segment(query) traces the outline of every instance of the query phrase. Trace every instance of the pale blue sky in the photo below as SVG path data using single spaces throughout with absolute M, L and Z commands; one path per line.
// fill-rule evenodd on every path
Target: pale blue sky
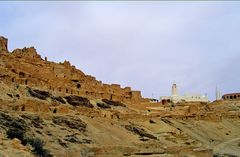
M 130 86 L 134 89 L 142 91 L 143 96 L 148 97 L 154 96 L 156 98 L 163 95 L 169 95 L 172 82 L 176 80 L 181 94 L 188 93 L 207 93 L 212 101 L 215 97 L 215 88 L 217 84 L 223 93 L 232 92 L 240 92 L 240 61 L 240 2 L 210 2 L 206 1 L 200 2 L 178 2 L 174 1 L 170 2 L 129 2 L 125 1 L 119 2 L 75 2 L 0 2 L 0 34 L 9 39 L 9 48 L 11 51 L 15 48 L 21 48 L 25 46 L 35 46 L 42 57 L 47 56 L 49 60 L 60 62 L 68 60 L 74 65 L 85 73 L 92 75 L 106 83 L 120 83 L 123 87 Z

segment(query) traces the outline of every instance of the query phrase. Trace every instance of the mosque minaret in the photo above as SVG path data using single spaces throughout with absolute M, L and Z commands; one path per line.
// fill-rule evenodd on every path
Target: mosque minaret
M 177 83 L 176 85 L 175 80 L 172 86 L 172 95 L 170 96 L 164 96 L 160 97 L 161 101 L 164 102 L 171 102 L 175 103 L 182 102 L 207 102 L 209 101 L 206 95 L 196 94 L 191 94 L 179 95 L 178 92 Z

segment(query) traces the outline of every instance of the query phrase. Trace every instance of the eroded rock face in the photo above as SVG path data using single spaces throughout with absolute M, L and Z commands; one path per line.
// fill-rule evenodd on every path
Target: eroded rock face
M 103 102 L 111 106 L 117 106 L 126 107 L 126 105 L 118 101 L 114 101 L 106 99 L 102 99 Z
M 5 37 L 0 36 L 0 53 L 8 53 L 8 46 L 7 48 L 8 39 L 4 38 Z
M 33 47 L 28 48 L 24 47 L 23 49 L 16 49 L 11 53 L 17 57 L 22 57 L 26 59 L 33 60 L 42 60 L 41 56 L 37 53 L 36 49 Z
M 64 139 L 64 140 L 72 143 L 83 144 L 88 144 L 92 143 L 92 141 L 88 139 L 79 139 L 74 135 L 67 135 Z
M 128 125 L 125 126 L 125 127 L 127 130 L 132 132 L 140 136 L 141 137 L 147 137 L 153 139 L 158 139 L 156 137 L 148 133 L 143 129 L 136 126 Z
M 58 125 L 68 127 L 72 129 L 76 129 L 80 131 L 86 131 L 87 124 L 85 123 L 80 119 L 78 119 L 70 117 L 60 117 L 56 116 L 52 118 L 53 123 L 54 123 Z
M 46 100 L 48 98 L 50 98 L 54 101 L 59 102 L 63 104 L 66 104 L 65 100 L 60 96 L 54 96 L 50 93 L 46 91 L 35 89 L 27 88 L 29 93 L 31 96 L 39 99 Z
M 111 106 L 107 104 L 103 103 L 97 103 L 96 105 L 99 107 L 104 109 L 111 108 Z
M 51 99 L 55 101 L 60 102 L 63 104 L 66 104 L 65 100 L 61 97 L 59 96 L 52 96 Z
M 25 119 L 26 119 L 30 120 L 32 125 L 36 128 L 38 128 L 42 129 L 43 128 L 42 124 L 43 126 L 43 121 L 39 116 L 35 115 L 22 115 L 21 117 Z
M 47 91 L 43 91 L 35 89 L 30 89 L 29 87 L 28 91 L 31 96 L 44 100 L 45 100 L 49 97 L 52 95 L 48 92 Z
M 26 122 L 23 119 L 12 117 L 5 113 L 1 112 L 0 113 L 0 125 L 5 128 L 15 129 L 16 128 L 20 130 L 25 130 L 27 126 Z
M 87 98 L 85 98 L 78 96 L 73 95 L 65 97 L 66 98 L 68 103 L 74 106 L 80 106 L 92 108 L 94 107 Z

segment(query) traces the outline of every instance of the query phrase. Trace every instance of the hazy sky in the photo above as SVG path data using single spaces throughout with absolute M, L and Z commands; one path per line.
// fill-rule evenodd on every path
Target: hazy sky
M 119 2 L 79 2 L 0 2 L 0 34 L 8 38 L 10 51 L 16 48 L 34 46 L 43 58 L 47 56 L 50 61 L 62 62 L 66 59 L 86 74 L 92 75 L 106 83 L 117 83 L 122 85 L 122 87 L 131 86 L 133 89 L 142 91 L 143 96 L 158 98 L 163 95 L 170 95 L 170 89 L 174 79 L 179 86 L 179 90 L 181 94 L 188 93 L 207 93 L 212 101 L 215 97 L 215 88 L 217 84 L 222 93 L 233 92 L 240 92 L 240 2 L 178 2 L 174 1 L 170 2 L 129 2 L 125 1 Z

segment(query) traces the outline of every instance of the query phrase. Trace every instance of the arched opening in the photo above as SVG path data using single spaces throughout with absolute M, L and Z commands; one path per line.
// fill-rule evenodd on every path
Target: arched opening
M 77 85 L 78 90 L 81 86 L 80 84 L 77 84 Z
M 68 93 L 68 89 L 66 89 L 66 93 Z
M 29 81 L 25 80 L 25 85 L 29 84 L 28 83 L 28 82 Z
M 57 113 L 57 109 L 55 108 L 53 111 L 53 113 Z
M 13 83 L 15 81 L 13 77 L 12 80 Z
M 234 98 L 232 97 L 234 96 L 230 96 L 230 99 Z
M 238 96 L 234 95 L 234 99 L 238 98 L 236 97 Z

